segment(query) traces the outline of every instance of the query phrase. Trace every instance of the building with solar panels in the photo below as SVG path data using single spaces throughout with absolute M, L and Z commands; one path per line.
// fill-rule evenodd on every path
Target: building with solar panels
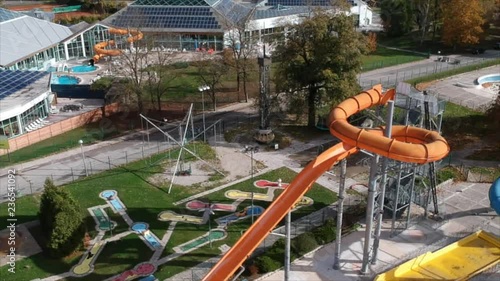
M 105 19 L 102 23 L 113 27 L 137 29 L 146 34 L 154 35 L 155 46 L 180 51 L 194 51 L 205 48 L 217 51 L 223 49 L 226 45 L 225 38 L 230 30 L 246 21 L 247 34 L 260 41 L 265 41 L 265 37 L 283 30 L 279 27 L 286 21 L 298 22 L 301 17 L 308 16 L 315 7 L 332 8 L 330 0 L 265 0 L 261 1 L 255 0 L 137 0 L 115 14 Z M 369 24 L 371 20 L 371 12 L 365 3 L 360 0 L 351 0 L 351 13 L 363 15 L 363 22 Z

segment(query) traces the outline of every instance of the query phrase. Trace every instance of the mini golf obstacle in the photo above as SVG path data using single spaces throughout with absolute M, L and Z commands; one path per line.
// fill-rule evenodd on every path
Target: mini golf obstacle
M 153 251 L 158 249 L 162 247 L 162 244 L 160 239 L 153 233 L 149 230 L 149 224 L 148 224 L 144 222 L 135 222 L 135 223 L 131 225 L 130 229 L 133 231 L 138 234 L 141 239 L 142 240 L 146 242 L 146 243 Z
M 210 231 L 206 234 L 202 236 L 198 237 L 180 245 L 173 248 L 173 250 L 177 253 L 182 253 L 184 254 L 194 250 L 215 241 L 226 239 L 227 235 L 226 231 L 225 231 L 221 229 L 216 229 Z
M 73 267 L 71 271 L 75 277 L 81 277 L 90 274 L 93 270 L 93 265 L 99 254 L 102 250 L 103 249 L 106 242 L 102 241 L 98 241 L 92 246 L 90 250 L 85 253 L 78 264 Z
M 132 269 L 124 272 L 117 277 L 111 280 L 116 281 L 122 281 L 133 280 L 139 277 L 147 277 L 154 273 L 155 272 L 157 268 L 156 267 L 153 263 L 145 262 L 146 263 L 141 263 Z
M 243 210 L 230 215 L 224 216 L 215 220 L 218 225 L 225 226 L 229 225 L 231 223 L 249 218 L 253 217 L 251 216 L 257 217 L 261 215 L 264 211 L 265 210 L 262 206 L 252 205 L 254 206 L 249 206 L 247 207 Z
M 125 213 L 126 209 L 125 205 L 123 203 L 118 196 L 118 192 L 114 190 L 104 190 L 106 191 L 102 191 L 99 195 L 102 199 L 106 200 L 107 203 L 115 213 Z
M 96 224 L 95 228 L 98 232 L 101 231 L 107 231 L 111 230 L 115 228 L 117 224 L 115 221 L 111 221 L 104 208 L 99 206 L 100 207 L 93 207 L 88 209 Z
M 199 217 L 188 215 L 179 214 L 172 211 L 162 211 L 158 216 L 158 220 L 161 221 L 183 222 L 187 223 L 196 224 L 204 224 L 203 219 L 202 217 Z

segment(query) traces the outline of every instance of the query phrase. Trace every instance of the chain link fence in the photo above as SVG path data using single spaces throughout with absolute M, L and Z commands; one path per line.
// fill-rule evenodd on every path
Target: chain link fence
M 362 72 L 358 78 L 358 82 L 363 89 L 367 89 L 377 84 L 382 84 L 386 88 L 394 87 L 400 82 L 409 80 L 421 77 L 462 67 L 469 65 L 473 65 L 481 63 L 487 60 L 487 58 L 460 58 L 459 64 L 454 61 L 445 62 L 435 61 L 434 65 L 415 66 L 410 69 L 406 68 L 402 70 L 396 70 L 395 74 L 384 77 L 377 79 L 365 79 Z

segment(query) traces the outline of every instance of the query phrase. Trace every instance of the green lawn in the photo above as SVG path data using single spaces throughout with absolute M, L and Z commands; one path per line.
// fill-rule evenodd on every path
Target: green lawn
M 12 166 L 14 164 L 28 161 L 47 156 L 53 154 L 62 152 L 79 146 L 79 140 L 83 140 L 85 145 L 91 144 L 115 136 L 119 133 L 117 130 L 108 130 L 103 132 L 99 127 L 99 123 L 93 123 L 72 130 L 26 147 L 10 153 L 10 155 L 4 155 L 0 156 L 0 167 Z
M 362 58 L 362 71 L 364 72 L 376 69 L 407 63 L 422 60 L 428 57 L 414 53 L 394 50 L 379 46 L 375 52 L 369 55 Z
M 167 185 L 159 186 L 155 185 L 148 180 L 151 175 L 163 171 L 163 167 L 159 164 L 150 166 L 142 160 L 80 180 L 64 187 L 78 200 L 86 217 L 86 225 L 92 238 L 96 234 L 95 225 L 86 208 L 106 203 L 97 195 L 102 191 L 108 189 L 118 190 L 118 195 L 127 207 L 127 213 L 133 221 L 142 221 L 148 223 L 152 232 L 161 238 L 170 224 L 158 221 L 157 216 L 161 211 L 170 210 L 180 213 L 201 216 L 199 212 L 188 211 L 182 205 L 174 207 L 173 203 L 204 190 L 204 188 L 174 186 L 171 193 L 167 194 Z M 138 263 L 149 259 L 152 253 L 136 235 L 129 235 L 125 240 L 109 244 L 104 249 L 95 266 L 96 273 L 79 280 L 100 280 L 133 267 Z M 162 266 L 159 271 L 159 278 L 171 276 L 220 253 L 217 247 L 223 244 L 232 245 L 248 227 L 251 221 L 247 220 L 230 225 L 228 229 L 228 238 L 221 241 L 213 242 L 213 249 L 207 245 L 180 258 L 172 261 Z M 68 260 L 53 260 L 40 254 L 30 257 L 18 262 L 18 269 L 26 266 L 27 270 L 19 271 L 15 276 L 20 280 L 30 280 L 36 277 L 44 277 L 68 271 L 80 257 L 81 253 Z M 178 223 L 169 243 L 164 251 L 163 256 L 170 254 L 173 247 L 202 235 L 208 231 L 208 225 L 194 225 Z M 304 207 L 293 213 L 293 219 L 297 218 L 324 207 L 336 201 L 336 194 L 316 184 L 306 195 L 316 201 L 313 206 Z M 30 221 L 37 219 L 39 195 L 22 197 L 18 199 L 16 212 L 18 216 L 18 223 Z M 247 191 L 264 192 L 252 186 L 253 180 L 248 180 L 211 194 L 201 199 L 229 203 L 233 202 L 224 197 L 224 191 L 231 189 L 238 189 Z M 254 180 L 261 179 L 276 180 L 280 178 L 285 182 L 290 182 L 296 174 L 287 168 L 282 168 L 254 178 Z M 121 218 L 107 209 L 108 215 L 119 224 L 113 231 L 114 234 L 126 231 L 128 227 Z M 212 159 L 216 156 L 208 146 L 197 145 L 198 152 L 206 159 Z M 212 228 L 216 226 L 215 219 L 229 213 L 221 212 L 216 212 L 211 221 Z M 1 229 L 5 228 L 6 216 L 3 212 L 0 217 L 2 223 Z M 238 212 L 251 203 L 245 201 L 238 208 Z M 260 202 L 254 203 L 267 208 L 270 202 Z M 153 162 L 160 159 L 161 155 L 152 157 Z M 40 236 L 39 231 L 32 230 L 35 236 Z M 6 208 L 6 203 L 2 203 L 0 209 Z M 2 272 L 7 270 L 7 267 L 1 267 Z

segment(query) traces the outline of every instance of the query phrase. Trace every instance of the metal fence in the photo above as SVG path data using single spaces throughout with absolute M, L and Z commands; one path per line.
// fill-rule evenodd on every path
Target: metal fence
M 434 65 L 430 65 L 416 66 L 409 69 L 407 68 L 400 70 L 395 70 L 395 74 L 384 77 L 380 77 L 379 79 L 365 79 L 362 72 L 358 78 L 358 82 L 362 88 L 366 89 L 372 87 L 373 85 L 380 84 L 384 85 L 384 87 L 394 87 L 400 82 L 410 80 L 416 78 L 422 77 L 433 74 L 450 70 L 470 65 L 474 65 L 492 59 L 482 58 L 460 58 L 460 62 L 459 64 L 451 62 L 443 62 L 435 61 Z

